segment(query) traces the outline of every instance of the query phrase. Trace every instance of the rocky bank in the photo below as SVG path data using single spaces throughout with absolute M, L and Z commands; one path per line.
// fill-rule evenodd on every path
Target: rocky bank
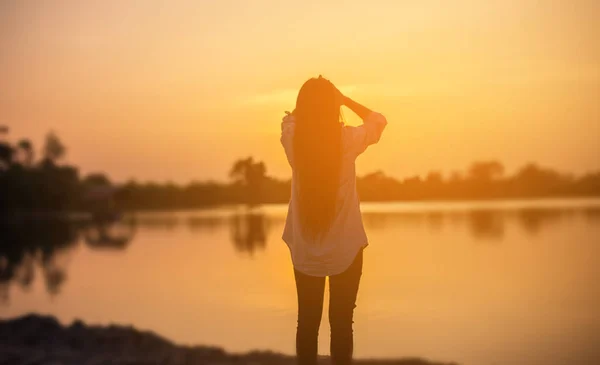
M 77 320 L 69 326 L 62 326 L 54 317 L 34 315 L 28 315 L 20 318 L 0 321 L 0 364 L 31 365 L 104 365 L 196 365 L 205 364 L 226 365 L 241 364 L 291 365 L 295 364 L 295 357 L 269 352 L 253 352 L 242 354 L 231 354 L 218 347 L 198 346 L 183 346 L 177 345 L 151 332 L 138 330 L 132 327 L 120 326 L 89 326 Z M 418 359 L 399 359 L 397 360 L 357 360 L 356 365 L 452 365 L 450 364 L 436 363 Z M 329 357 L 322 357 L 321 364 L 329 364 Z

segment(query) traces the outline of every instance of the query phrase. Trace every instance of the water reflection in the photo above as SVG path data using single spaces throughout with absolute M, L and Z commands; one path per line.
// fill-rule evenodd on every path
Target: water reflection
M 600 224 L 600 209 L 598 208 L 592 207 L 588 207 L 583 209 L 583 212 L 586 217 L 587 221 L 592 224 Z
M 44 280 L 46 288 L 49 294 L 54 295 L 58 294 L 67 277 L 67 266 L 71 251 L 82 241 L 89 247 L 95 249 L 111 249 L 124 250 L 133 237 L 135 230 L 135 219 L 119 221 L 98 220 L 83 223 L 70 221 L 62 219 L 29 219 L 27 220 L 0 220 L 0 281 L 0 301 L 7 302 L 9 298 L 9 287 L 12 282 L 24 289 L 29 289 L 34 281 L 36 272 L 40 272 Z
M 203 216 L 201 217 L 189 217 L 187 220 L 187 225 L 189 229 L 193 232 L 198 233 L 210 233 L 216 231 L 221 227 L 227 223 L 227 218 L 220 216 Z
M 580 218 L 592 224 L 600 224 L 600 207 L 587 207 L 583 208 L 554 209 L 550 208 L 528 208 L 509 210 L 487 209 L 477 209 L 462 211 L 432 212 L 402 212 L 368 213 L 363 215 L 365 225 L 368 230 L 384 230 L 397 225 L 409 225 L 413 226 L 424 225 L 432 233 L 442 232 L 448 225 L 467 226 L 472 237 L 478 240 L 491 242 L 504 240 L 507 226 L 515 224 L 530 237 L 534 237 L 538 235 L 545 229 L 566 221 Z
M 41 220 L 0 222 L 0 300 L 6 302 L 8 298 L 8 287 L 12 283 L 25 289 L 30 288 L 37 272 L 41 274 L 48 292 L 52 295 L 58 294 L 67 277 L 67 264 L 72 250 L 80 244 L 95 250 L 125 250 L 131 243 L 138 228 L 147 231 L 171 231 L 186 229 L 193 234 L 208 235 L 228 228 L 230 241 L 236 251 L 250 258 L 267 249 L 267 238 L 274 224 L 283 225 L 285 214 L 261 211 L 239 212 L 204 212 L 142 214 L 117 221 L 101 220 L 86 223 L 61 220 Z M 449 211 L 371 211 L 363 214 L 367 231 L 384 231 L 399 226 L 422 227 L 433 234 L 444 234 L 444 230 L 453 227 L 463 227 L 475 240 L 483 242 L 503 242 L 507 226 L 515 226 L 530 237 L 538 236 L 544 229 L 575 219 L 594 225 L 600 225 L 600 206 L 575 208 L 480 209 Z
M 525 209 L 517 212 L 520 225 L 526 232 L 532 236 L 536 236 L 545 228 L 561 222 L 566 219 L 573 219 L 577 213 L 576 211 L 567 209 L 559 210 Z
M 490 211 L 480 210 L 470 212 L 468 221 L 469 223 L 470 231 L 475 238 L 483 240 L 498 240 L 503 238 L 504 236 L 506 221 L 504 215 L 498 212 Z
M 131 241 L 136 229 L 136 221 L 133 217 L 128 219 L 119 221 L 96 221 L 91 224 L 83 226 L 82 231 L 82 236 L 85 242 L 90 248 L 97 249 L 113 249 L 124 250 Z
M 254 254 L 257 249 L 265 250 L 268 224 L 264 214 L 249 213 L 251 214 L 238 215 L 234 215 L 231 220 L 231 239 L 236 249 L 240 252 L 247 253 L 251 256 Z

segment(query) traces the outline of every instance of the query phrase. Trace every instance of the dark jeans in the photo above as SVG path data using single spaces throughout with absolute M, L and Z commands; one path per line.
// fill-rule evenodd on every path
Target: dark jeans
M 363 264 L 363 250 L 361 249 L 350 267 L 343 273 L 329 277 L 330 295 L 329 320 L 331 329 L 331 344 L 330 348 L 331 360 L 334 365 L 345 365 L 351 363 L 353 347 L 353 315 Z M 299 365 L 313 365 L 317 364 L 318 333 L 322 315 L 324 296 L 325 277 L 317 277 L 306 275 L 295 270 L 295 276 L 298 298 L 298 322 L 296 340 L 296 348 Z

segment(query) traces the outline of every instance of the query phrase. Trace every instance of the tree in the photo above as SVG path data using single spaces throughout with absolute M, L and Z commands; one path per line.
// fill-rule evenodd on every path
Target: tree
M 425 180 L 428 184 L 433 185 L 442 185 L 444 182 L 441 172 L 437 171 L 430 171 L 427 175 Z
M 249 158 L 237 160 L 233 165 L 230 171 L 229 175 L 235 184 L 239 185 L 243 188 L 243 192 L 245 203 L 251 206 L 254 205 L 260 201 L 262 193 L 262 187 L 266 179 L 266 166 L 262 161 L 258 162 L 254 161 L 253 157 L 247 157 Z
M 43 152 L 44 159 L 55 163 L 62 158 L 63 158 L 66 153 L 66 147 L 55 133 L 52 131 L 47 134 L 44 147 Z
M 0 170 L 7 169 L 11 165 L 14 151 L 13 150 L 13 149 L 9 144 L 0 142 Z
M 30 167 L 33 165 L 34 157 L 34 151 L 33 146 L 30 140 L 26 139 L 23 139 L 18 142 L 17 146 L 20 152 L 21 150 L 23 157 L 23 165 Z
M 7 169 L 11 165 L 14 151 L 8 142 L 3 138 L 9 131 L 9 127 L 2 125 L 0 125 L 0 170 Z
M 259 182 L 265 178 L 266 174 L 266 166 L 262 161 L 258 162 L 254 162 L 253 157 L 247 157 L 249 158 L 237 160 L 230 171 L 230 176 L 236 183 L 240 183 L 244 185 L 250 185 L 254 183 Z
M 469 170 L 469 175 L 471 179 L 478 181 L 490 181 L 502 178 L 504 172 L 504 168 L 502 164 L 496 161 L 487 161 L 485 162 L 476 162 L 472 164 Z
M 88 175 L 82 180 L 82 184 L 85 186 L 94 187 L 98 186 L 102 187 L 106 186 L 110 186 L 112 185 L 110 180 L 105 174 L 101 173 L 92 173 Z
M 551 169 L 541 167 L 534 163 L 530 163 L 519 170 L 512 180 L 519 195 L 532 196 L 544 196 L 558 194 L 566 190 L 566 189 L 572 182 L 572 178 Z

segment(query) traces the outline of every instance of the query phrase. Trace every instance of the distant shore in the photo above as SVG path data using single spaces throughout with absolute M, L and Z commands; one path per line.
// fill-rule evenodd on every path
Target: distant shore
M 168 168 L 164 176 L 167 182 L 138 181 L 114 182 L 105 171 L 81 175 L 79 166 L 64 164 L 66 147 L 55 133 L 48 133 L 42 156 L 37 156 L 30 140 L 24 139 L 15 144 L 0 141 L 0 219 L 3 215 L 87 212 L 100 219 L 108 219 L 121 212 L 186 210 L 229 205 L 243 205 L 251 207 L 267 204 L 287 204 L 291 195 L 291 175 L 284 178 L 269 175 L 266 164 L 250 156 L 235 160 L 230 167 L 228 180 L 223 181 L 211 180 L 176 183 L 169 180 Z M 448 171 L 434 170 L 424 175 L 415 175 L 397 178 L 378 170 L 357 177 L 355 186 L 362 202 L 470 201 L 517 199 L 570 198 L 600 198 L 600 170 L 577 174 L 559 171 L 533 163 L 527 163 L 510 174 L 506 174 L 505 167 L 499 160 L 474 161 L 463 171 Z
M 0 321 L 0 359 L 0 363 L 20 365 L 31 364 L 48 365 L 61 364 L 66 365 L 93 364 L 130 365 L 171 365 L 240 364 L 295 365 L 295 357 L 267 351 L 256 351 L 243 354 L 231 354 L 218 347 L 200 346 L 185 346 L 177 345 L 149 331 L 142 331 L 126 326 L 89 326 L 80 321 L 75 321 L 69 326 L 62 326 L 55 317 L 30 314 L 22 317 Z M 453 363 L 431 362 L 426 360 L 413 358 L 382 360 L 356 360 L 357 365 L 456 365 Z M 329 364 L 329 357 L 322 357 L 320 363 Z

